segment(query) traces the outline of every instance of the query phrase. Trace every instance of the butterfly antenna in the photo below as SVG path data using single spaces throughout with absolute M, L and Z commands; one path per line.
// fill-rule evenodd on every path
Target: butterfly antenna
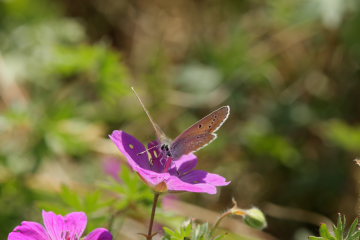
M 153 146 L 147 149 L 146 150 L 139 153 L 136 155 L 140 155 L 150 151 L 152 149 L 159 146 L 159 144 L 154 146 Z
M 150 114 L 143 103 L 141 99 L 133 87 L 131 87 L 132 90 L 138 99 L 142 107 L 149 119 L 155 130 L 155 132 L 157 136 L 158 140 L 162 140 L 162 139 L 166 138 L 165 135 L 158 125 L 155 122 L 152 118 Z

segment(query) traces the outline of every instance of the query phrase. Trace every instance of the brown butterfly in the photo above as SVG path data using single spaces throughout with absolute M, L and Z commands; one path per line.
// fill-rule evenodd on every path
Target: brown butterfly
M 230 106 L 223 106 L 216 110 L 212 112 L 191 126 L 173 140 L 167 137 L 161 129 L 155 122 L 134 89 L 132 88 L 135 94 L 143 108 L 149 119 L 154 129 L 158 140 L 160 144 L 160 148 L 163 154 L 176 160 L 180 158 L 183 155 L 195 152 L 204 147 L 216 139 L 217 136 L 215 132 L 219 129 L 229 116 L 230 110 Z

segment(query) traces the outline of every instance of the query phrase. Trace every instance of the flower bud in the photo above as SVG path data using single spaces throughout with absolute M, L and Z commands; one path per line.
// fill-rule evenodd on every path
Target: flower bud
M 260 230 L 266 227 L 267 225 L 267 223 L 264 215 L 261 210 L 255 207 L 252 208 L 247 210 L 245 210 L 244 222 L 249 226 L 253 228 L 260 229 Z

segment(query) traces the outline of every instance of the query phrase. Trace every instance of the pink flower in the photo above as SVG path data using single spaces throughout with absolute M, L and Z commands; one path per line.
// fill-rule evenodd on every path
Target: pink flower
M 23 221 L 21 225 L 16 227 L 8 236 L 8 240 L 80 240 L 81 237 L 86 227 L 87 223 L 87 215 L 83 212 L 74 212 L 69 214 L 64 217 L 56 214 L 52 212 L 47 212 L 43 210 L 42 213 L 43 218 L 44 226 L 36 222 L 27 221 Z M 112 235 L 107 229 L 101 228 L 97 228 L 84 238 L 84 240 L 113 240 Z
M 154 147 L 158 144 L 155 142 L 149 144 L 148 149 L 151 155 L 151 160 L 147 153 L 142 154 L 146 149 L 144 145 L 134 137 L 123 131 L 116 130 L 108 137 L 116 144 L 119 149 L 126 157 L 131 168 L 140 175 L 144 182 L 153 188 L 156 192 L 177 191 L 200 192 L 214 194 L 217 192 L 216 187 L 228 185 L 231 182 L 227 182 L 224 177 L 201 170 L 194 170 L 197 164 L 197 157 L 193 154 L 183 155 L 180 159 L 176 160 L 170 168 L 167 165 L 167 159 L 161 156 L 159 149 Z
M 103 166 L 105 173 L 111 176 L 112 176 L 112 178 L 118 182 L 122 182 L 121 178 L 120 180 L 119 174 L 121 170 L 121 163 L 118 159 L 114 158 L 108 158 L 104 160 L 103 165 Z

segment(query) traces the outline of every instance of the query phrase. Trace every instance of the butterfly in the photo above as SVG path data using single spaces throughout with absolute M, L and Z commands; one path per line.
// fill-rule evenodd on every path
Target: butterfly
M 216 132 L 222 125 L 227 119 L 230 113 L 230 106 L 223 106 L 212 112 L 191 126 L 173 140 L 167 137 L 161 129 L 155 122 L 148 111 L 140 98 L 132 86 L 132 89 L 139 101 L 141 105 L 148 117 L 155 131 L 157 139 L 160 144 L 156 146 L 160 146 L 161 153 L 165 154 L 165 156 L 170 157 L 174 160 L 178 159 L 183 155 L 195 152 L 202 148 L 206 146 L 210 143 L 217 138 Z

